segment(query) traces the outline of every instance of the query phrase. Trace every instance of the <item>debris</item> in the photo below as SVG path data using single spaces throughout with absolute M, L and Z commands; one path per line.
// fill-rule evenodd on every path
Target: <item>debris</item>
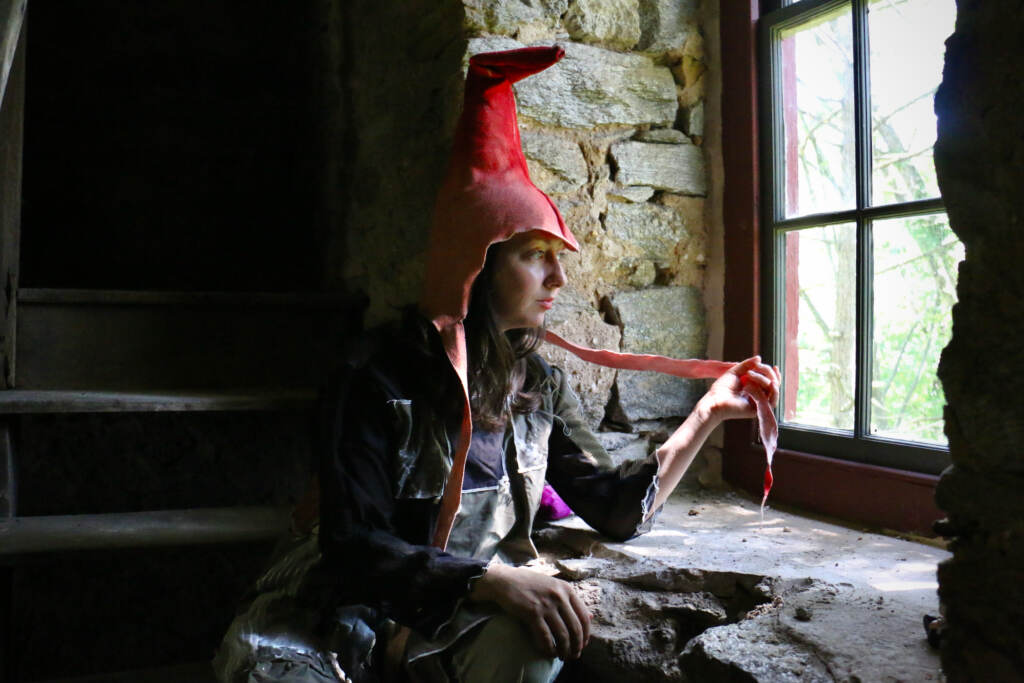
M 945 632 L 946 624 L 944 617 L 925 614 L 923 617 L 923 623 L 928 643 L 931 647 L 937 649 L 940 647 L 942 638 Z

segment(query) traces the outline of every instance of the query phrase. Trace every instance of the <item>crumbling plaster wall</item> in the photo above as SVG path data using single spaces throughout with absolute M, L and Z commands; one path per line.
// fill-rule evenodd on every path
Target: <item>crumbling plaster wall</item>
M 691 0 L 464 0 L 452 3 L 347 3 L 343 11 L 348 27 L 347 65 L 350 140 L 345 177 L 349 182 L 346 242 L 335 247 L 334 273 L 347 288 L 366 291 L 370 297 L 369 324 L 393 316 L 395 307 L 417 299 L 433 198 L 442 175 L 459 106 L 464 69 L 471 54 L 541 43 L 562 45 L 567 57 L 554 67 L 516 85 L 523 146 L 534 182 L 554 199 L 583 248 L 565 261 L 569 282 L 549 316 L 548 327 L 568 338 L 591 346 L 701 358 L 708 348 L 704 292 L 709 249 L 705 213 L 708 179 L 703 142 L 707 66 L 699 3 Z M 665 422 L 687 414 L 703 389 L 703 383 L 595 368 L 555 350 L 544 350 L 550 360 L 565 368 L 594 426 L 606 416 L 645 435 L 664 433 Z M 610 446 L 630 445 L 634 453 L 649 444 L 617 438 Z
M 945 533 L 952 537 L 953 558 L 939 566 L 940 595 L 949 624 L 941 655 L 948 680 L 1024 680 L 1024 488 L 1024 395 L 1015 389 L 1024 359 L 1024 200 L 1020 191 L 1024 184 L 1024 86 L 1024 58 L 1019 37 L 1024 28 L 1024 2 L 993 3 L 976 0 L 959 0 L 956 30 L 948 41 L 943 81 L 935 100 L 939 123 L 935 155 L 938 178 L 953 229 L 966 246 L 966 258 L 960 268 L 952 340 L 943 353 L 939 371 L 947 401 L 945 420 L 953 464 L 940 479 L 936 502 L 949 515 Z

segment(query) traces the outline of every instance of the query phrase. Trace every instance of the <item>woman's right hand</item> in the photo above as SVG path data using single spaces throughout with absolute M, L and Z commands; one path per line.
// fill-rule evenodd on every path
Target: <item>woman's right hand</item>
M 475 582 L 469 597 L 475 601 L 493 601 L 529 628 L 539 651 L 551 657 L 557 656 L 564 660 L 578 658 L 590 637 L 590 614 L 571 586 L 566 582 L 528 568 L 503 565 L 491 565 L 483 576 Z

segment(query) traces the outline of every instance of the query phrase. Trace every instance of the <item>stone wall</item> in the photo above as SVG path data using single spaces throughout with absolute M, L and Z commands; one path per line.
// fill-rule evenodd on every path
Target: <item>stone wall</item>
M 1024 395 L 1015 389 L 1024 359 L 1024 238 L 1024 201 L 1020 189 L 1024 184 L 1024 89 L 1021 85 L 1024 57 L 1018 39 L 1024 28 L 1024 2 L 994 3 L 959 0 L 956 31 L 948 41 L 943 82 L 935 101 L 940 123 L 934 159 L 952 227 L 967 248 L 960 270 L 952 340 L 944 351 L 939 370 L 948 403 L 945 418 L 953 465 L 944 473 L 937 490 L 937 504 L 949 514 L 944 533 L 952 538 L 953 558 L 939 566 L 940 595 L 949 625 L 942 647 L 943 667 L 950 680 L 1024 680 L 1024 437 Z
M 340 91 L 334 116 L 343 123 L 332 151 L 332 172 L 338 183 L 331 191 L 342 198 L 328 260 L 327 287 L 366 292 L 370 296 L 369 325 L 395 316 L 395 308 L 415 300 L 419 289 L 432 207 L 447 161 L 450 137 L 459 110 L 462 78 L 460 67 L 466 43 L 462 28 L 463 12 L 460 0 L 410 0 L 406 2 L 375 2 L 371 0 L 329 0 L 333 8 L 334 51 L 339 52 Z
M 469 54 L 536 44 L 560 44 L 567 54 L 559 64 L 516 85 L 523 144 L 534 182 L 554 199 L 583 248 L 565 261 L 569 280 L 548 320 L 550 328 L 569 339 L 597 347 L 688 357 L 704 357 L 706 342 L 703 290 L 708 251 L 703 202 L 708 189 L 703 144 L 705 59 L 697 3 L 672 0 L 464 0 L 430 12 L 388 11 L 387 22 L 373 4 L 356 2 L 348 12 L 351 26 L 359 26 L 349 50 L 354 167 L 346 254 L 342 255 L 344 279 L 350 286 L 365 289 L 371 297 L 370 322 L 389 316 L 395 305 L 416 300 L 431 204 L 443 167 L 459 102 L 458 88 Z M 555 350 L 544 350 L 550 360 L 565 368 L 594 426 L 607 415 L 617 423 L 647 429 L 661 428 L 654 421 L 686 415 L 703 389 L 703 383 L 595 368 Z M 391 44 L 414 45 L 384 64 L 365 59 L 367 49 L 386 27 Z M 420 54 L 411 72 L 408 51 Z

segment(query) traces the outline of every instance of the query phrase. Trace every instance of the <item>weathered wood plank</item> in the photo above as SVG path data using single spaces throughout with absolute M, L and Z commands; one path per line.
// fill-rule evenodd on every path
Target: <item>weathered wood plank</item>
M 0 0 L 0 390 L 13 387 L 15 379 L 16 303 L 20 247 L 21 180 L 24 112 L 25 40 L 22 29 L 26 0 Z M 18 653 L 14 648 L 13 595 L 13 570 L 8 567 L 0 567 L 0 681 L 16 681 Z M 2 420 L 0 427 L 0 521 L 13 516 L 15 509 L 14 463 L 8 421 Z
M 250 411 L 308 410 L 313 407 L 317 394 L 314 389 L 282 389 L 278 390 L 252 390 L 232 392 L 116 392 L 12 390 L 0 392 L 0 415 L 59 413 L 155 412 Z
M 18 47 L 23 26 L 27 0 L 0 0 L 0 60 L 0 102 L 3 102 L 9 80 L 9 76 L 14 69 L 14 63 L 16 52 L 23 51 L 23 47 Z
M 344 313 L 277 306 L 215 305 L 146 305 L 139 303 L 32 303 L 19 296 L 17 316 L 17 389 L 29 390 L 134 391 L 171 391 L 203 389 L 219 393 L 221 388 L 312 387 L 319 385 L 338 361 L 342 341 L 359 327 Z
M 21 288 L 18 299 L 25 304 L 60 304 L 166 306 L 177 305 L 198 306 L 219 306 L 271 308 L 279 307 L 297 310 L 319 310 L 351 313 L 354 321 L 359 320 L 364 302 L 347 295 L 335 292 L 263 292 L 165 291 L 32 288 Z
M 15 372 L 16 307 L 20 242 L 22 139 L 24 111 L 25 45 L 24 33 L 22 30 L 16 51 L 12 52 L 13 63 L 10 67 L 10 78 L 8 82 L 7 43 L 3 47 L 5 94 L 0 102 L 0 389 L 14 387 Z M 11 0 L 0 0 L 0 10 L 11 10 Z M 3 27 L 5 38 L 9 25 Z M 18 24 L 20 29 L 20 14 Z
M 157 669 L 136 670 L 120 672 L 112 672 L 71 678 L 51 679 L 39 683 L 180 683 L 184 682 L 193 683 L 218 683 L 209 660 L 186 664 L 179 664 Z
M 273 540 L 288 531 L 289 509 L 267 506 L 211 508 L 100 514 L 18 517 L 0 522 L 0 558 L 13 558 L 18 556 L 91 550 L 107 550 L 252 542 Z
M 16 509 L 16 493 L 15 466 L 10 429 L 10 419 L 0 418 L 0 520 L 8 519 L 14 516 Z

